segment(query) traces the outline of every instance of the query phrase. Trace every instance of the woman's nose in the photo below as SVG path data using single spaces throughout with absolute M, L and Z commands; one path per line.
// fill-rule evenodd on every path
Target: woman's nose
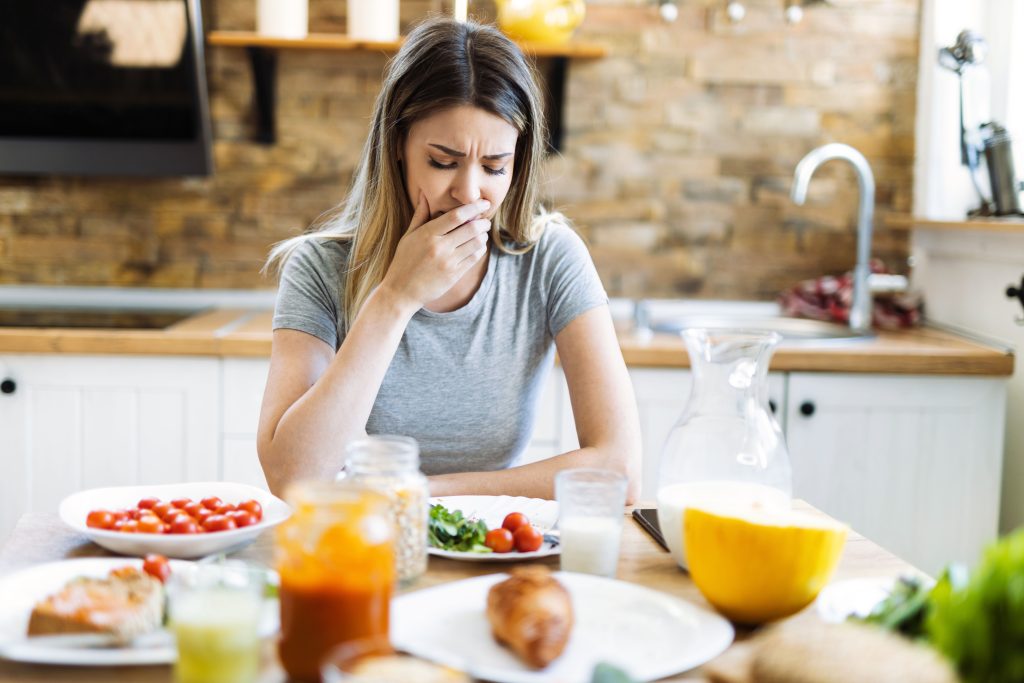
M 452 198 L 462 205 L 471 203 L 480 199 L 482 195 L 481 180 L 473 169 L 460 169 L 455 178 L 450 190 Z

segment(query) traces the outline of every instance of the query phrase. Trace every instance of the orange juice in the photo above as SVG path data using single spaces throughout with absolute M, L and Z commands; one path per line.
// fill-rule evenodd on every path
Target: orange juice
M 354 484 L 327 482 L 312 482 L 296 485 L 287 495 L 294 515 L 277 529 L 277 568 L 280 575 L 281 635 L 279 654 L 283 667 L 293 679 L 318 682 L 320 664 L 329 651 L 341 643 L 371 637 L 388 638 L 390 600 L 396 578 L 393 527 L 390 520 L 388 502 L 384 496 Z

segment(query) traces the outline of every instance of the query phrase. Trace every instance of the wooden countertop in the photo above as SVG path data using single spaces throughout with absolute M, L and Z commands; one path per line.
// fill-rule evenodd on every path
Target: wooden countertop
M 0 574 L 66 558 L 110 556 L 107 552 L 64 525 L 54 513 L 31 513 L 22 517 L 0 555 Z M 679 570 L 669 554 L 661 549 L 632 519 L 625 519 L 617 578 L 658 590 L 711 610 L 688 575 Z M 82 683 L 105 682 L 115 676 L 140 683 L 172 681 L 171 666 L 131 667 L 52 667 L 0 661 L 0 682 L 25 683 L 32 681 L 74 681 Z M 921 574 L 915 568 L 851 530 L 833 581 L 865 577 L 896 577 L 903 574 Z M 511 565 L 457 561 L 431 556 L 428 573 L 416 581 L 408 590 L 417 590 L 459 579 L 508 570 Z M 265 534 L 236 556 L 272 566 L 272 534 Z M 283 683 L 285 676 L 277 663 L 272 644 L 267 641 L 260 683 Z M 821 623 L 812 607 L 789 619 Z M 667 680 L 707 680 L 698 669 Z M 554 569 L 558 568 L 557 557 L 537 561 Z M 737 629 L 737 642 L 750 636 L 749 629 Z M 799 501 L 795 506 L 821 513 Z M 735 644 L 722 657 L 734 652 Z
M 164 330 L 93 330 L 50 328 L 0 328 L 0 353 L 134 354 L 151 355 L 186 355 L 268 357 L 271 349 L 271 312 L 236 309 L 220 309 L 198 314 Z M 947 375 L 1008 376 L 1013 373 L 1014 356 L 1006 350 L 988 346 L 936 329 L 923 328 L 897 332 L 880 332 L 876 339 L 832 346 L 780 347 L 771 361 L 772 371 L 783 371 Z M 626 364 L 632 367 L 684 368 L 690 365 L 682 340 L 672 335 L 655 335 L 648 340 L 623 333 L 620 342 Z

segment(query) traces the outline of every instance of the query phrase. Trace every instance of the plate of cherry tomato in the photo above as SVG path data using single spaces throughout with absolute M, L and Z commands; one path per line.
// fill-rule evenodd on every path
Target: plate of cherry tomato
M 558 523 L 558 505 L 556 501 L 534 498 L 507 496 L 448 496 L 432 498 L 429 503 L 442 505 L 449 511 L 460 510 L 466 519 L 483 521 L 487 528 L 483 543 L 491 552 L 479 552 L 451 550 L 430 546 L 429 554 L 447 558 L 472 561 L 522 561 L 560 554 L 557 533 L 552 531 Z
M 232 482 L 201 482 L 165 485 L 116 487 L 85 490 L 67 497 L 60 503 L 59 514 L 64 522 L 105 548 L 124 555 L 142 556 L 153 553 L 175 558 L 188 559 L 235 549 L 254 540 L 263 531 L 287 519 L 291 511 L 287 504 L 263 489 Z

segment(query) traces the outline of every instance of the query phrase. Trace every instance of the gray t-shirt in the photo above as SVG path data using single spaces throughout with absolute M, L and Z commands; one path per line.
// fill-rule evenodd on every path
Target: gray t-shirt
M 578 315 L 608 301 L 585 244 L 571 228 L 551 222 L 534 248 L 524 255 L 507 255 L 491 245 L 487 272 L 477 292 L 465 306 L 453 312 L 439 313 L 421 309 L 410 320 L 378 393 L 366 426 L 367 434 L 395 434 L 414 437 L 420 445 L 423 471 L 428 474 L 497 470 L 513 465 L 530 440 L 539 394 L 553 362 L 555 336 Z M 337 349 L 345 338 L 341 309 L 349 243 L 314 239 L 302 244 L 287 261 L 281 277 L 272 327 L 305 331 Z

